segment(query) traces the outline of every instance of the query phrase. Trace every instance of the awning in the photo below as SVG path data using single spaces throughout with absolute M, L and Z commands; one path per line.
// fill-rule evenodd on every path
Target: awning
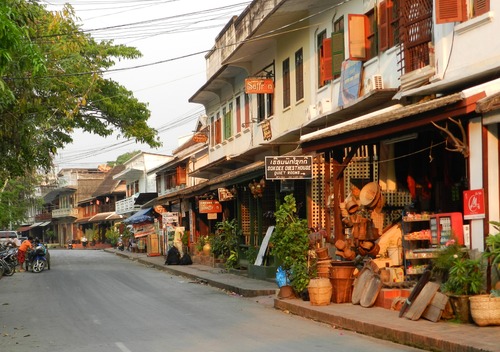
M 46 222 L 44 222 L 39 225 L 39 226 L 43 227 L 48 225 L 52 222 L 50 221 Z
M 150 231 L 139 232 L 134 234 L 134 238 L 139 238 L 144 237 L 151 234 L 155 234 L 155 231 L 154 230 L 150 230 Z
M 29 226 L 32 228 L 40 226 L 42 226 L 40 225 L 44 223 L 42 222 L 37 222 Z
M 17 230 L 17 232 L 23 232 L 28 231 L 33 227 L 29 226 L 22 226 L 24 227 L 19 227 Z
M 88 223 L 90 218 L 92 217 L 82 217 L 84 218 L 79 218 L 74 222 L 77 223 Z
M 103 213 L 99 213 L 93 216 L 89 219 L 88 218 L 88 222 L 98 222 L 116 220 L 123 219 L 123 216 L 121 215 L 116 214 L 116 212 L 105 212 Z
M 149 208 L 142 209 L 123 221 L 123 223 L 129 224 L 133 224 L 150 221 L 154 220 L 153 216 L 147 215 L 152 209 L 152 207 L 151 207 Z

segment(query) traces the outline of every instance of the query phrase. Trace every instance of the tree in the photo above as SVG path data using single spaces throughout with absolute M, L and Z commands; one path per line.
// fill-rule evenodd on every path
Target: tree
M 78 128 L 104 137 L 109 136 L 117 130 L 123 138 L 130 138 L 153 147 L 160 146 L 156 130 L 146 125 L 150 114 L 146 104 L 140 102 L 125 88 L 113 80 L 104 78 L 104 73 L 114 65 L 116 60 L 133 59 L 142 56 L 137 49 L 121 45 L 114 45 L 112 41 L 97 42 L 89 35 L 80 30 L 76 24 L 74 10 L 68 4 L 61 12 L 49 12 L 44 5 L 24 0 L 5 0 L 0 7 L 0 41 L 2 45 L 0 52 L 0 152 L 0 185 L 7 179 L 31 173 L 36 169 L 50 170 L 56 151 L 72 141 L 71 133 Z

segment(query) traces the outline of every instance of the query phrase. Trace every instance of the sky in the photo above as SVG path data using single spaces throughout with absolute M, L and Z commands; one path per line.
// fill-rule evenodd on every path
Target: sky
M 158 130 L 162 147 L 153 150 L 149 146 L 118 138 L 118 134 L 105 138 L 76 130 L 73 135 L 74 142 L 59 152 L 55 159 L 56 169 L 81 167 L 92 168 L 109 161 L 113 161 L 122 154 L 136 150 L 169 155 L 179 146 L 179 138 L 185 137 L 192 133 L 197 120 L 205 112 L 202 105 L 187 102 L 206 81 L 205 54 L 214 46 L 216 37 L 232 16 L 239 15 L 252 1 L 232 0 L 46 0 L 40 2 L 46 4 L 48 10 L 60 10 L 64 3 L 72 4 L 83 30 L 89 33 L 97 40 L 113 40 L 115 44 L 123 44 L 137 48 L 144 56 L 139 59 L 121 61 L 114 68 L 125 69 L 117 72 L 106 73 L 103 77 L 113 79 L 132 92 L 139 101 L 147 104 L 151 114 L 148 125 Z

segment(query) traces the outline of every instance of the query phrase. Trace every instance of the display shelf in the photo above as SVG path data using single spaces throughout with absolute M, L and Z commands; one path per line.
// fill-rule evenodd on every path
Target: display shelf
M 403 260 L 405 272 L 406 275 L 414 277 L 422 274 L 432 259 L 436 257 L 437 253 L 437 248 L 431 245 L 431 240 L 430 219 L 429 215 L 413 214 L 412 215 L 403 217 L 402 225 L 403 235 L 403 246 L 404 250 L 403 255 Z

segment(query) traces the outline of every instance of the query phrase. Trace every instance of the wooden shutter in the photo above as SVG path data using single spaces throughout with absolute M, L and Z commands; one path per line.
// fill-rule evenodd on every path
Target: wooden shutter
M 331 41 L 332 49 L 331 48 L 332 56 L 332 74 L 336 76 L 341 74 L 342 64 L 345 58 L 344 35 L 344 31 L 342 31 L 332 33 L 331 37 Z
M 365 15 L 355 14 L 349 14 L 348 17 L 349 50 L 349 60 L 359 60 L 364 61 L 367 59 L 369 52 L 369 45 L 367 37 L 367 33 L 368 19 Z
M 441 24 L 453 22 L 464 22 L 467 18 L 466 0 L 435 0 L 436 12 L 436 23 Z
M 379 51 L 381 52 L 389 48 L 389 28 L 388 7 L 386 1 L 383 1 L 379 4 L 378 17 L 379 47 Z
M 474 0 L 473 6 L 474 10 L 474 16 L 478 16 L 488 12 L 490 11 L 490 0 Z
M 178 186 L 181 185 L 185 185 L 186 183 L 186 168 L 182 166 L 177 166 L 176 171 L 176 181 Z
M 326 81 L 332 80 L 333 78 L 332 54 L 332 42 L 331 38 L 326 38 L 323 40 L 322 49 L 322 66 L 323 64 L 322 71 L 323 75 L 322 80 L 322 85 L 324 85 Z

